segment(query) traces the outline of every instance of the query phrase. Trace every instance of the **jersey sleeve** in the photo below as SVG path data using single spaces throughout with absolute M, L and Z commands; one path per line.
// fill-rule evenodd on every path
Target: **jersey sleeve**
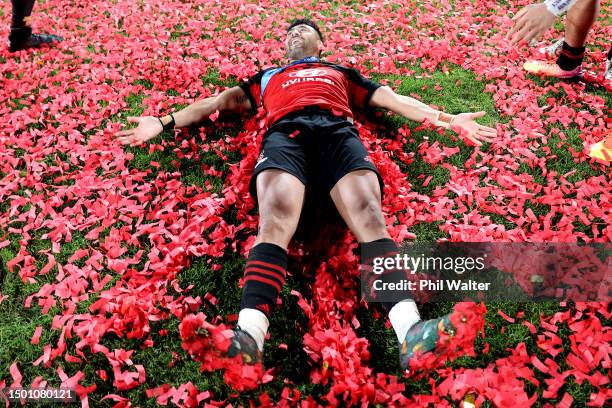
M 257 111 L 258 108 L 261 104 L 261 81 L 265 70 L 261 71 L 238 85 L 244 92 L 248 98 L 251 103 L 252 109 L 253 111 Z
M 369 114 L 371 109 L 369 105 L 370 100 L 373 94 L 381 85 L 376 82 L 369 79 L 360 74 L 357 70 L 348 68 L 346 68 L 346 72 L 349 82 L 349 93 L 351 100 L 351 104 L 354 108 L 367 114 Z

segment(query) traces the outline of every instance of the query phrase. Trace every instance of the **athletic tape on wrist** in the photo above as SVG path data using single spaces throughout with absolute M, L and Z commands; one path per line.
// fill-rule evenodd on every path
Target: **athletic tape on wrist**
M 452 117 L 450 122 L 445 122 L 440 120 L 439 118 L 442 113 L 443 112 L 439 112 L 437 116 L 436 120 L 434 123 L 435 126 L 444 127 L 442 128 L 448 129 L 450 128 L 455 118 L 455 116 Z

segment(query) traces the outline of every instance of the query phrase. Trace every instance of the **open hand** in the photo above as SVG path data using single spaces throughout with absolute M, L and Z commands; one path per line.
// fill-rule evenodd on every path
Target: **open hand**
M 451 125 L 451 129 L 456 131 L 462 137 L 477 146 L 483 145 L 482 142 L 492 142 L 497 135 L 496 129 L 484 126 L 477 123 L 474 119 L 482 117 L 487 113 L 483 111 L 473 113 L 462 113 L 455 116 L 452 121 Z
M 121 143 L 125 145 L 138 146 L 143 144 L 155 137 L 163 131 L 163 126 L 157 118 L 152 116 L 146 116 L 142 117 L 128 117 L 127 121 L 131 123 L 139 123 L 136 128 L 129 129 L 118 132 L 115 135 Z
M 539 4 L 533 4 L 523 8 L 514 16 L 513 20 L 515 24 L 507 34 L 507 38 L 510 38 L 512 43 L 516 44 L 523 40 L 528 43 L 533 39 L 537 39 L 543 35 L 545 31 L 549 29 L 554 23 L 556 16 L 550 12 L 544 3 Z

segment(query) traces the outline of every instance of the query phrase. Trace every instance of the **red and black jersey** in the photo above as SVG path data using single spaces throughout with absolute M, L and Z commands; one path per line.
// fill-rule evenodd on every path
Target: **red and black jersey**
M 269 126 L 288 114 L 309 107 L 315 106 L 328 110 L 337 116 L 354 117 L 354 113 L 367 110 L 371 96 L 380 85 L 364 77 L 356 70 L 339 65 L 319 61 L 297 63 L 281 68 L 263 70 L 239 85 L 249 99 L 254 109 L 263 106 L 267 114 L 265 123 Z

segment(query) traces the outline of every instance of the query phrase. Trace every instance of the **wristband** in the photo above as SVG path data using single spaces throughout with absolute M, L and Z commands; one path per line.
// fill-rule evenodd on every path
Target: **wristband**
M 545 0 L 544 3 L 549 12 L 550 12 L 556 16 L 560 16 L 561 15 L 570 9 L 572 5 L 577 1 L 575 0 Z
M 163 129 L 164 131 L 174 129 L 176 123 L 173 115 L 172 113 L 168 115 L 172 118 L 171 119 L 167 124 L 163 126 Z
M 164 125 L 161 119 L 162 118 L 157 118 L 162 126 L 163 131 L 174 129 L 175 125 L 175 120 L 173 114 L 169 114 L 169 115 L 171 118 L 171 119 L 168 123 Z

